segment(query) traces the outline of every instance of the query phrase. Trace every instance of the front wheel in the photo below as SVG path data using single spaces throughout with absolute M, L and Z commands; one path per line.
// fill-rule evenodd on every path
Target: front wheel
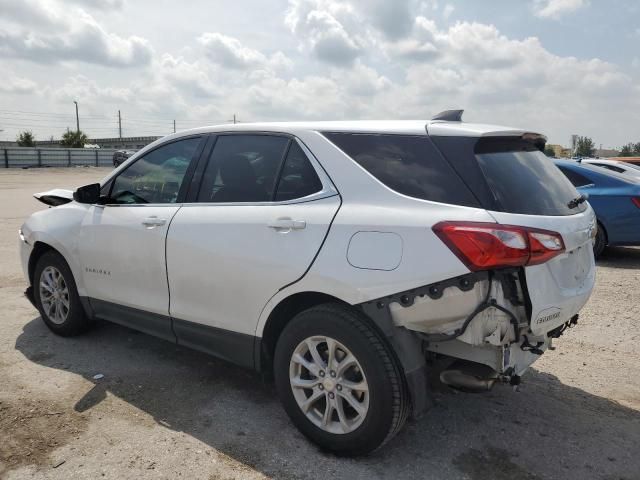
M 340 305 L 327 304 L 314 307 L 299 314 L 287 325 L 277 343 L 274 361 L 274 373 L 277 389 L 286 412 L 301 432 L 322 448 L 340 455 L 364 455 L 380 447 L 389 440 L 400 430 L 408 415 L 409 403 L 404 376 L 393 353 L 381 336 L 362 315 Z
M 91 325 L 83 310 L 72 273 L 68 265 L 62 256 L 54 251 L 48 251 L 39 258 L 34 271 L 33 286 L 35 303 L 45 324 L 55 333 L 62 336 L 73 336 L 85 332 Z

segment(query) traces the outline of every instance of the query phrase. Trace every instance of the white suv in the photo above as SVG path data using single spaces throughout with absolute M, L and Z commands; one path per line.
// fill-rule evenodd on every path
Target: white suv
M 57 207 L 34 213 L 21 228 L 21 255 L 30 298 L 53 333 L 72 336 L 86 330 L 96 318 L 115 322 L 259 371 L 272 372 L 286 412 L 305 435 L 324 448 L 344 455 L 364 454 L 378 448 L 398 432 L 409 414 L 420 415 L 429 405 L 427 372 L 439 371 L 442 382 L 466 390 L 488 390 L 496 380 L 518 383 L 521 374 L 572 324 L 591 293 L 595 274 L 592 243 L 596 218 L 590 206 L 542 152 L 545 137 L 514 128 L 462 123 L 460 111 L 449 111 L 430 121 L 279 123 L 227 125 L 195 129 L 165 137 L 136 153 L 102 182 L 71 191 L 56 190 L 36 196 Z

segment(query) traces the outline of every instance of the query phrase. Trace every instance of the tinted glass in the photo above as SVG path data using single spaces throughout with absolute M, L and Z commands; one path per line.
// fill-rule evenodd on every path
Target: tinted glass
M 574 171 L 570 169 L 561 166 L 558 167 L 561 171 L 569 180 L 575 187 L 579 187 L 587 185 L 593 184 L 593 181 Z
M 218 137 L 204 174 L 202 186 L 198 198 L 198 202 L 257 202 L 270 201 L 273 197 L 275 181 L 289 141 L 289 138 L 267 135 L 229 135 Z
M 500 138 L 483 138 L 478 141 L 475 148 L 476 158 L 492 191 L 503 211 L 511 213 L 538 215 L 570 215 L 586 210 L 586 204 L 582 204 L 576 208 L 570 209 L 567 204 L 579 195 L 573 186 L 558 170 L 553 161 L 547 157 L 532 143 L 518 139 Z
M 296 142 L 292 142 L 287 155 L 276 191 L 275 200 L 278 201 L 290 200 L 307 196 L 322 190 L 322 184 L 309 160 L 301 148 Z
M 619 173 L 623 173 L 625 170 L 622 168 L 618 167 L 614 165 L 608 164 L 594 163 L 590 163 L 593 165 L 594 165 L 610 170 L 615 171 Z
M 151 203 L 175 203 L 188 167 L 195 153 L 200 141 L 200 137 L 181 140 L 157 148 L 136 161 L 114 179 L 110 203 L 130 204 Z
M 326 137 L 376 178 L 390 188 L 401 194 L 421 199 L 452 204 L 478 207 L 479 203 L 452 168 L 426 136 L 334 133 L 324 133 Z

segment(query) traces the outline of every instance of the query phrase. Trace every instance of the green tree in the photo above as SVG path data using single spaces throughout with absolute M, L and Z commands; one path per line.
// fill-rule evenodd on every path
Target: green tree
M 629 143 L 623 146 L 619 155 L 619 157 L 629 157 L 640 156 L 640 142 L 636 143 Z
M 35 137 L 31 131 L 27 130 L 20 132 L 16 139 L 18 146 L 23 147 L 35 147 Z
M 592 157 L 595 153 L 595 145 L 592 139 L 588 137 L 578 137 L 576 144 L 576 150 L 575 155 L 579 157 Z
M 544 154 L 549 157 L 555 157 L 555 151 L 551 146 L 547 145 L 544 150 Z
M 619 157 L 631 157 L 634 155 L 633 150 L 634 145 L 631 143 L 628 144 L 623 146 L 620 152 Z
M 72 148 L 83 148 L 88 141 L 87 135 L 81 131 L 78 132 L 74 131 L 68 131 L 63 134 L 60 144 L 65 147 Z

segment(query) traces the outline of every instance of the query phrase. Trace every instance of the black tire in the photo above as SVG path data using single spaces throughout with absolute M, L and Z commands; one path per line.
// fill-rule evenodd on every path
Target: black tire
M 607 244 L 607 237 L 606 233 L 604 229 L 599 222 L 597 225 L 597 232 L 593 248 L 595 259 L 599 258 L 605 249 Z
M 365 455 L 379 448 L 395 436 L 405 423 L 410 409 L 410 402 L 404 374 L 394 353 L 381 335 L 364 315 L 345 306 L 334 304 L 322 304 L 299 313 L 285 328 L 277 342 L 274 361 L 274 375 L 277 390 L 285 410 L 298 429 L 308 438 L 322 448 L 338 455 L 351 456 Z M 349 433 L 331 433 L 317 426 L 303 413 L 294 396 L 289 376 L 291 358 L 297 346 L 310 336 L 327 336 L 339 342 L 351 351 L 358 361 L 366 378 L 369 395 L 369 404 L 367 413 L 359 426 Z
M 84 332 L 90 328 L 91 323 L 84 310 L 80 301 L 75 282 L 71 271 L 67 263 L 61 255 L 54 251 L 48 251 L 41 256 L 38 260 L 34 271 L 33 284 L 33 288 L 35 303 L 40 313 L 42 319 L 49 329 L 56 334 L 65 337 L 78 335 Z M 51 319 L 44 306 L 41 298 L 40 285 L 42 273 L 48 267 L 54 267 L 61 275 L 68 291 L 68 300 L 69 306 L 66 314 L 66 318 L 61 322 L 57 322 Z

